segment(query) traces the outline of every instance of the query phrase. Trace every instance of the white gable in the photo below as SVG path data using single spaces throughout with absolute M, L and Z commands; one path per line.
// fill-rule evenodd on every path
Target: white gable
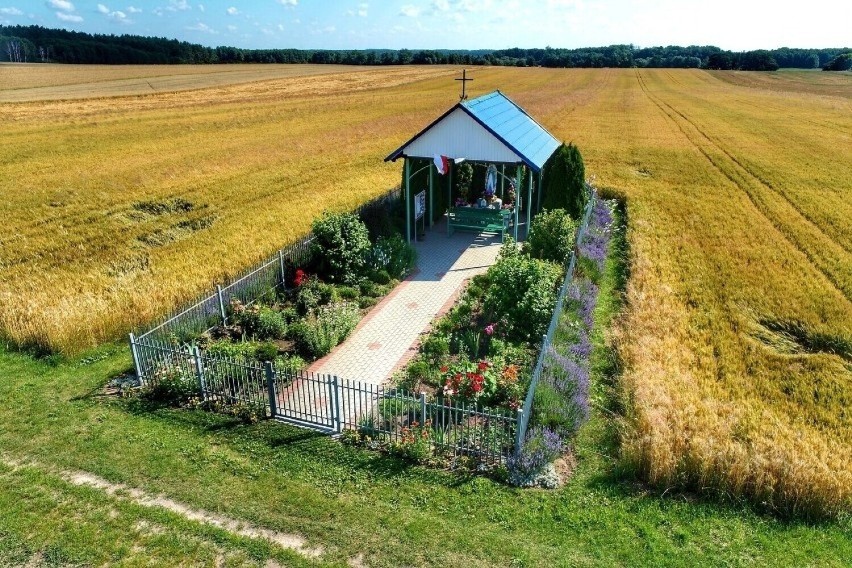
M 473 161 L 517 163 L 522 161 L 520 157 L 461 108 L 457 108 L 401 150 L 405 156 L 431 159 L 436 155 L 442 155 L 455 159 L 462 158 Z

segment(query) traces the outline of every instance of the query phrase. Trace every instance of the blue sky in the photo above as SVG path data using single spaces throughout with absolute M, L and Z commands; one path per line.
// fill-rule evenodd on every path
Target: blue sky
M 782 47 L 839 47 L 852 45 L 852 1 L 826 0 L 799 2 L 740 0 L 387 0 L 84 0 L 0 0 L 0 24 L 40 25 L 94 33 L 153 35 L 174 38 L 210 46 L 227 45 L 248 48 L 323 48 L 334 49 L 401 48 L 419 49 L 446 48 L 464 49 L 522 47 L 579 47 L 629 43 L 639 46 L 709 44 L 732 50 Z

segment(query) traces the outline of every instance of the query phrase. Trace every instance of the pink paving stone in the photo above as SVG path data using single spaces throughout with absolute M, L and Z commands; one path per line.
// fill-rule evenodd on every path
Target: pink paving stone
M 372 343 L 371 343 L 367 346 L 368 350 L 373 351 L 380 349 L 382 346 L 382 344 L 378 342 L 374 342 Z
M 416 302 L 411 302 L 405 306 L 410 310 L 412 310 L 417 309 L 418 305 L 418 303 Z

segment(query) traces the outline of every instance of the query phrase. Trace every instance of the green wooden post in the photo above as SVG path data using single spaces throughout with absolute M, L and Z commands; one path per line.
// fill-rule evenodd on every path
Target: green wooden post
M 133 360 L 137 378 L 142 385 L 143 380 L 143 376 L 138 351 L 137 353 L 137 348 L 135 335 L 131 332 L 129 335 L 129 342 L 131 349 Z
M 543 170 L 541 170 L 538 175 L 537 200 L 537 213 L 541 211 L 541 204 L 543 189 Z
M 410 179 L 409 181 L 410 167 L 409 158 L 405 156 L 404 163 L 405 187 L 406 217 L 406 232 L 407 242 L 411 244 L 411 217 L 410 188 Z
M 203 365 L 199 349 L 197 346 L 193 346 L 191 351 L 195 366 L 195 368 L 197 383 L 201 400 L 206 402 L 206 385 L 204 376 Z
M 532 170 L 529 170 L 528 181 L 528 198 L 526 204 L 526 225 L 527 237 L 529 234 L 531 220 L 532 198 L 532 189 L 533 185 L 532 178 Z
M 435 167 L 433 163 L 429 169 L 429 210 L 428 208 L 429 216 L 429 227 L 432 227 L 434 222 L 434 201 L 433 197 L 434 193 L 434 187 L 433 174 Z M 425 230 L 425 218 L 424 220 L 424 232 Z
M 522 428 L 523 416 L 524 413 L 523 408 L 518 408 L 516 418 L 516 431 L 514 452 L 516 457 L 520 456 L 522 448 L 523 440 L 525 433 L 526 428 Z
M 519 212 L 519 205 L 521 193 L 521 174 L 522 172 L 520 164 L 516 168 L 515 198 L 514 209 L 514 239 L 517 244 L 518 240 L 518 234 Z
M 452 199 L 452 173 L 455 166 L 453 162 L 453 164 L 449 166 L 448 179 L 448 208 L 455 207 Z M 449 221 L 449 217 L 448 215 L 447 224 L 447 232 L 448 236 L 451 235 L 451 231 Z
M 421 426 L 425 426 L 426 418 L 426 392 L 421 392 L 419 397 L 420 409 L 420 422 Z
M 286 271 L 284 255 L 283 250 L 279 250 L 279 263 L 280 277 L 283 289 L 285 290 L 287 289 L 286 278 Z
M 221 319 L 222 319 L 222 325 L 223 327 L 227 325 L 227 317 L 223 295 L 223 291 L 221 285 L 216 285 L 217 293 Z
M 275 373 L 273 365 L 269 360 L 264 363 L 264 372 L 266 380 L 267 391 L 269 402 L 270 414 L 273 419 L 277 413 L 277 397 L 275 385 Z
M 501 164 L 500 188 L 500 199 L 505 201 L 505 164 Z

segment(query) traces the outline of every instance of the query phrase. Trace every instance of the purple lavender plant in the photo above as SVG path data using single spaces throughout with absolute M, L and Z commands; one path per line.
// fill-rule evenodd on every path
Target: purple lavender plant
M 565 441 L 557 432 L 545 427 L 534 427 L 527 431 L 520 454 L 511 456 L 507 461 L 510 477 L 516 485 L 528 485 L 531 479 L 543 470 L 545 466 L 554 461 L 565 449 Z
M 607 256 L 611 233 L 611 228 L 613 219 L 612 212 L 612 203 L 604 200 L 597 200 L 593 209 L 588 228 L 578 247 L 580 255 L 595 262 L 599 269 L 602 270 Z

